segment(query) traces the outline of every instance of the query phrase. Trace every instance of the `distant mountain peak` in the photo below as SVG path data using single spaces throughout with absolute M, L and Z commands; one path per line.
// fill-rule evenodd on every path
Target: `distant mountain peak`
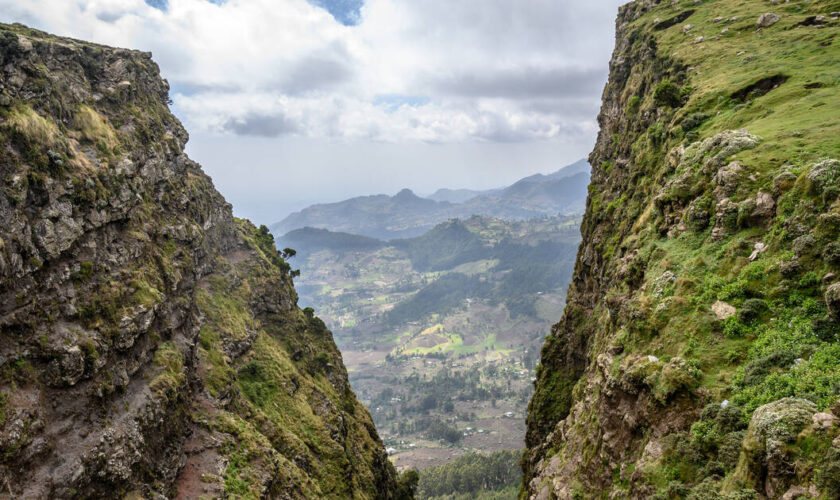
M 361 196 L 334 203 L 313 205 L 290 215 L 270 228 L 280 234 L 307 226 L 329 229 L 333 231 L 362 235 L 383 240 L 419 236 L 443 221 L 455 218 L 466 219 L 473 215 L 478 215 L 510 220 L 523 220 L 548 216 L 581 214 L 585 208 L 589 167 L 585 159 L 550 174 L 537 174 L 520 180 L 511 186 L 483 191 L 462 190 L 439 190 L 429 197 L 420 197 L 407 187 L 393 195 Z
M 394 199 L 399 200 L 405 200 L 416 199 L 420 198 L 410 189 L 408 188 L 404 188 L 398 192 L 394 197 Z

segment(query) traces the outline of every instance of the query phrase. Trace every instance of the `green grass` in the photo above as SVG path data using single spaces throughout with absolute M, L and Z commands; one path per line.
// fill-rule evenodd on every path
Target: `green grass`
M 649 389 L 665 406 L 681 394 L 699 399 L 698 393 L 718 404 L 728 398 L 745 422 L 757 407 L 787 396 L 807 398 L 823 411 L 840 399 L 840 351 L 837 346 L 838 321 L 829 319 L 822 295 L 839 270 L 829 243 L 838 239 L 838 189 L 815 189 L 808 177 L 817 161 L 840 157 L 840 117 L 829 103 L 840 102 L 840 73 L 836 22 L 822 29 L 796 26 L 808 16 L 840 10 L 840 1 L 829 0 L 771 5 L 760 0 L 688 2 L 662 2 L 631 20 L 626 28 L 623 60 L 632 62 L 627 73 L 604 92 L 621 91 L 615 104 L 625 112 L 591 158 L 601 174 L 591 186 L 588 213 L 584 220 L 585 251 L 597 276 L 579 276 L 609 308 L 577 296 L 573 287 L 560 332 L 547 342 L 529 420 L 531 436 L 543 437 L 589 389 L 585 377 L 566 368 L 569 351 L 579 348 L 574 335 L 586 334 L 593 357 L 615 343 L 624 350 L 618 359 L 655 355 L 664 363 L 680 356 L 699 371 L 698 384 L 661 385 L 651 377 Z M 660 466 L 646 472 L 664 499 L 675 496 L 674 479 L 687 495 L 690 489 L 721 489 L 721 482 L 700 484 L 706 467 L 720 459 L 720 450 L 705 449 L 694 461 L 677 457 L 695 455 L 699 444 L 677 439 Z M 720 145 L 702 154 L 703 141 L 724 131 L 742 129 L 759 138 L 755 144 L 744 143 L 718 159 Z M 587 444 L 595 427 L 581 423 L 599 418 L 596 409 L 588 406 L 575 420 L 582 435 L 566 430 L 570 440 Z M 764 219 L 754 213 L 758 193 L 771 193 L 778 210 Z M 667 20 L 688 9 L 696 11 L 686 21 L 655 31 L 654 19 Z M 755 19 L 768 10 L 781 14 L 780 22 L 757 31 Z M 735 307 L 736 315 L 722 321 L 710 309 L 717 300 Z M 814 455 L 802 450 L 804 481 L 814 480 Z M 756 82 L 776 76 L 777 87 L 751 94 L 744 91 Z M 742 169 L 731 182 L 715 173 L 734 160 Z M 717 220 L 717 209 L 723 207 L 723 197 L 736 207 Z M 594 453 L 586 475 L 601 469 Z M 755 244 L 764 244 L 764 251 L 749 262 Z M 612 166 L 618 158 L 628 160 L 620 173 Z M 730 474 L 736 465 L 729 460 L 721 475 Z M 614 478 L 616 489 L 627 486 Z M 712 234 L 719 221 L 723 230 Z

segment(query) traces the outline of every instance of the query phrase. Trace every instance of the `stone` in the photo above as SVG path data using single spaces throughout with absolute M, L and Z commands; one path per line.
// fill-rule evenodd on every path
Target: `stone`
M 47 380 L 48 384 L 55 387 L 72 386 L 76 384 L 83 377 L 85 368 L 85 362 L 84 355 L 81 349 L 77 344 L 72 346 L 62 346 L 61 350 L 49 364 L 47 370 Z
M 824 299 L 830 316 L 835 320 L 840 321 L 840 283 L 834 283 L 827 288 L 825 292 Z
M 681 165 L 701 164 L 705 173 L 716 173 L 729 157 L 741 151 L 753 148 L 759 144 L 760 138 L 743 129 L 736 130 L 726 130 L 706 139 L 693 143 L 685 149 L 680 160 Z
M 715 183 L 719 186 L 723 188 L 726 193 L 732 195 L 737 188 L 738 183 L 744 171 L 744 169 L 738 161 L 733 161 L 718 170 L 714 178 Z
M 724 320 L 736 314 L 737 311 L 735 307 L 725 302 L 718 300 L 711 306 L 711 310 L 715 315 L 718 320 Z
M 827 430 L 837 424 L 838 418 L 833 414 L 824 412 L 820 412 L 813 415 L 812 420 L 812 428 L 815 430 Z
M 819 195 L 829 186 L 836 186 L 840 181 L 840 161 L 833 159 L 826 159 L 813 165 L 807 177 L 810 185 L 811 193 Z
M 780 16 L 771 12 L 762 14 L 757 20 L 756 23 L 756 28 L 766 28 L 771 26 L 776 23 L 780 20 Z
M 817 409 L 814 403 L 800 398 L 786 397 L 759 407 L 752 415 L 747 433 L 742 445 L 741 457 L 734 475 L 736 479 L 745 483 L 771 498 L 778 498 L 793 485 L 796 475 L 788 448 L 802 429 L 812 422 L 813 416 Z
M 787 170 L 774 177 L 773 182 L 773 194 L 777 196 L 787 191 L 793 187 L 795 182 L 796 182 L 797 176 L 790 171 Z
M 776 206 L 775 201 L 770 193 L 759 191 L 755 198 L 756 202 L 755 208 L 752 214 L 753 217 L 768 219 L 776 216 Z

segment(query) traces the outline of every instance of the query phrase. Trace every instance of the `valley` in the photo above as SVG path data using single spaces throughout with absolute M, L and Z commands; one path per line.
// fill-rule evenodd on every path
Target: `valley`
M 301 306 L 312 307 L 334 333 L 356 395 L 368 407 L 397 468 L 423 469 L 450 461 L 470 451 L 517 450 L 523 448 L 525 411 L 530 394 L 540 347 L 551 326 L 562 315 L 565 294 L 579 241 L 578 217 L 551 217 L 520 221 L 473 217 L 444 222 L 418 238 L 386 241 L 310 228 L 293 231 L 280 239 L 279 245 L 295 248 L 301 273 L 297 281 Z

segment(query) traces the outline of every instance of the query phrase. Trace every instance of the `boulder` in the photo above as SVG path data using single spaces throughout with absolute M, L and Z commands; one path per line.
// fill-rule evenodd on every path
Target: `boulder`
M 718 300 L 711 307 L 711 311 L 714 313 L 718 320 L 723 320 L 736 314 L 736 308 L 728 303 Z
M 755 199 L 756 201 L 756 205 L 754 210 L 752 216 L 756 218 L 767 219 L 774 217 L 776 214 L 776 205 L 774 199 L 770 193 L 759 191 Z
M 734 194 L 738 184 L 739 180 L 744 169 L 738 161 L 733 161 L 718 171 L 715 175 L 714 179 L 717 185 L 721 187 L 729 195 Z
M 796 478 L 794 461 L 788 450 L 789 444 L 793 443 L 801 430 L 813 422 L 813 416 L 817 411 L 816 404 L 801 398 L 786 397 L 760 407 L 753 413 L 746 436 L 742 444 L 741 454 L 735 474 L 736 480 L 752 486 L 758 491 L 770 498 L 778 498 L 792 486 Z
M 780 16 L 774 13 L 770 12 L 769 13 L 765 13 L 760 16 L 759 17 L 756 22 L 756 28 L 766 28 L 771 26 L 780 20 Z
M 819 195 L 829 186 L 836 186 L 840 179 L 840 161 L 833 159 L 826 159 L 813 165 L 807 177 L 812 193 Z
M 830 413 L 824 412 L 813 414 L 812 421 L 812 428 L 819 431 L 822 430 L 827 430 L 834 426 L 837 422 L 837 417 Z

